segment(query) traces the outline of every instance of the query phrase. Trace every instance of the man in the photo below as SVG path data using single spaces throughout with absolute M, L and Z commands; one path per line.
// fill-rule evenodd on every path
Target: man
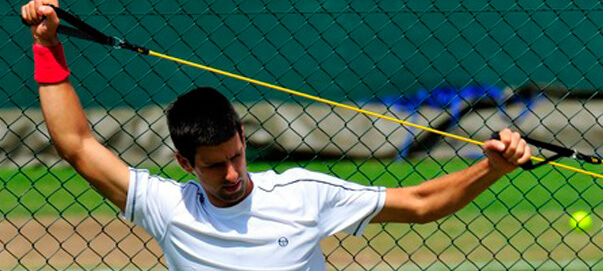
M 519 134 L 506 129 L 500 133 L 500 140 L 489 140 L 483 146 L 487 158 L 464 170 L 411 187 L 399 188 L 368 187 L 346 182 L 331 176 L 298 168 L 279 174 L 273 172 L 249 173 L 246 166 L 244 131 L 239 118 L 228 100 L 213 88 L 198 88 L 179 97 L 168 109 L 167 116 L 170 135 L 176 148 L 176 159 L 183 169 L 195 175 L 198 180 L 183 184 L 149 175 L 148 171 L 130 168 L 92 136 L 78 98 L 68 79 L 69 73 L 56 32 L 59 21 L 53 9 L 43 4 L 59 5 L 56 0 L 34 0 L 22 7 L 22 17 L 30 24 L 34 40 L 35 78 L 39 85 L 41 105 L 50 134 L 58 151 L 79 173 L 122 211 L 125 217 L 140 226 L 157 239 L 164 252 L 168 266 L 173 270 L 322 270 L 326 269 L 320 246 L 320 239 L 341 231 L 359 236 L 369 222 L 427 223 L 453 213 L 467 204 L 501 177 L 530 159 L 530 150 Z

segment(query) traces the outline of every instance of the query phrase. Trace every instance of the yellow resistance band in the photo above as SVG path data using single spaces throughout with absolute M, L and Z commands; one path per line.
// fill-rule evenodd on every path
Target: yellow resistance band
M 457 135 L 437 130 L 424 126 L 402 120 L 352 106 L 336 102 L 283 87 L 264 82 L 218 69 L 174 57 L 149 50 L 149 55 L 154 56 L 211 72 L 247 82 L 253 84 L 284 92 L 297 96 L 338 107 L 343 108 L 374 117 L 383 119 L 422 130 L 438 134 L 465 142 L 480 146 L 485 143 Z M 603 179 L 603 175 L 563 164 L 549 161 L 548 164 L 594 177 Z M 544 161 L 545 159 L 533 156 L 530 156 L 531 159 L 538 162 Z

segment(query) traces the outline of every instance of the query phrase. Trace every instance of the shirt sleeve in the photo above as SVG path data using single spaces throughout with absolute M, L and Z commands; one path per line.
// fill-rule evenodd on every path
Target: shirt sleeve
M 378 186 L 366 186 L 346 181 L 326 174 L 312 172 L 306 177 L 316 180 L 312 189 L 316 189 L 315 193 L 318 195 L 319 209 L 319 224 L 324 237 L 340 232 L 345 232 L 356 236 L 360 236 L 372 218 L 378 214 L 384 206 L 385 200 L 385 188 Z
M 182 200 L 182 195 L 180 183 L 167 179 L 152 175 L 146 170 L 130 168 L 130 180 L 125 211 L 123 217 L 139 226 L 160 241 L 165 233 L 167 225 L 171 217 L 171 212 Z

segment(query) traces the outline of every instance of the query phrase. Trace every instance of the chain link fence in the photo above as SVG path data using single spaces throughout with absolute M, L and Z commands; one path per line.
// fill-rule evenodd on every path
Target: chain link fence
M 596 154 L 601 146 L 603 106 L 599 89 L 602 85 L 603 9 L 598 1 L 377 1 L 143 1 L 107 0 L 60 3 L 62 7 L 105 33 L 157 51 L 304 92 L 483 141 L 494 131 L 510 126 L 531 137 Z M 211 85 L 224 92 L 235 104 L 243 119 L 249 142 L 248 160 L 252 171 L 302 166 L 361 183 L 394 187 L 412 185 L 470 165 L 482 156 L 480 148 L 345 110 L 333 108 L 224 77 L 145 56 L 63 37 L 73 85 L 79 94 L 97 138 L 128 163 L 177 180 L 190 179 L 175 164 L 162 110 L 172 99 L 197 85 Z M 30 33 L 18 20 L 21 3 L 0 2 L 0 122 L 0 270 L 67 270 L 71 269 L 134 270 L 165 269 L 165 263 L 158 245 L 146 233 L 121 219 L 118 211 L 56 156 L 40 112 L 33 72 Z M 321 243 L 330 270 L 349 270 L 602 269 L 601 180 L 547 166 L 528 172 L 519 170 L 500 181 L 459 213 L 426 225 L 386 224 L 371 225 L 362 238 L 337 235 Z M 582 229 L 569 226 L 569 214 L 581 210 L 589 213 L 593 224 Z M 598 172 L 602 170 L 567 160 L 562 162 Z

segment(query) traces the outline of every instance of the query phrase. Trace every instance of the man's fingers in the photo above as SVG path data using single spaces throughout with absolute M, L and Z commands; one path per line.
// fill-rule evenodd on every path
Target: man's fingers
M 502 148 L 497 150 L 501 153 L 499 154 L 504 157 L 504 154 L 507 147 L 510 143 L 511 141 L 511 132 L 509 129 L 505 129 L 499 132 L 499 139 L 498 141 L 502 143 Z
M 510 144 L 511 138 L 511 132 L 509 129 L 505 129 L 499 132 L 500 141 L 507 146 Z
M 59 23 L 59 19 L 58 16 L 52 7 L 45 5 L 43 5 L 39 7 L 39 13 L 45 16 L 46 16 L 46 20 L 47 24 L 48 32 L 51 33 L 55 32 L 57 28 Z
M 52 16 L 57 17 L 56 13 L 52 7 L 44 5 L 45 6 L 40 6 L 38 9 L 38 13 L 43 15 L 47 17 L 47 20 L 53 21 L 51 19 Z
M 527 143 L 521 136 L 518 132 L 513 132 L 509 129 L 503 129 L 499 134 L 501 146 L 500 145 L 495 148 L 493 144 L 488 144 L 484 146 L 486 148 L 491 151 L 498 151 L 502 157 L 510 163 L 516 165 L 522 164 L 528 161 L 531 156 L 531 152 L 529 147 Z
M 515 161 L 519 160 L 522 156 L 523 157 L 527 144 L 524 140 L 520 138 L 517 145 L 516 150 L 512 158 Z
M 21 7 L 21 15 L 22 19 L 28 23 L 30 25 L 36 25 L 42 22 L 42 15 L 39 14 L 36 7 L 36 3 L 35 1 L 31 1 Z
M 27 11 L 27 5 L 23 5 L 21 8 L 21 13 L 22 19 L 29 23 L 30 21 L 29 15 Z
M 509 134 L 510 139 L 508 144 L 506 144 L 506 149 L 503 154 L 503 157 L 510 161 L 514 159 L 515 154 L 518 149 L 518 145 L 520 140 L 521 140 L 521 136 L 516 132 L 510 132 L 510 136 Z
M 483 146 L 484 150 L 485 151 L 489 153 L 494 152 L 500 153 L 505 150 L 505 144 L 497 140 L 489 140 L 485 142 Z
M 531 153 L 530 148 L 526 141 L 521 136 L 518 132 L 513 132 L 509 129 L 505 129 L 500 131 L 498 136 L 499 140 L 492 139 L 485 142 L 483 148 L 486 155 L 488 157 L 493 168 L 506 172 L 510 172 L 522 164 L 528 162 L 531 158 Z
M 56 7 L 60 6 L 59 5 L 58 1 L 56 0 L 41 0 L 41 2 L 45 5 L 49 5 L 47 4 L 54 5 Z
M 32 8 L 35 13 L 36 18 L 35 16 L 36 23 L 40 23 L 43 17 L 44 16 L 39 13 L 39 9 L 42 4 L 43 3 L 39 0 L 34 0 L 33 3 L 33 8 Z
M 518 142 L 516 147 L 510 147 L 506 149 L 514 151 L 509 155 L 513 155 L 511 157 L 507 159 L 508 161 L 509 162 L 515 165 L 519 165 L 519 159 L 524 156 L 525 150 L 527 146 L 527 144 L 524 140 L 520 138 L 517 142 Z
M 38 24 L 37 13 L 36 9 L 35 8 L 35 3 L 34 1 L 30 1 L 27 5 L 27 11 L 29 18 L 30 21 L 34 24 Z
M 54 11 L 53 7 L 48 6 L 49 4 L 53 5 L 58 6 L 58 1 L 40 0 L 32 0 L 26 4 L 21 7 L 21 15 L 22 19 L 31 25 L 37 25 L 41 23 L 45 17 L 48 19 L 50 24 L 57 25 L 59 21 L 58 17 Z
M 517 152 L 521 152 L 521 156 L 523 153 L 523 149 L 522 151 L 519 147 L 519 143 L 521 142 L 521 137 L 519 133 L 517 132 L 512 132 L 511 135 L 511 141 L 507 147 L 504 154 L 502 155 L 510 162 L 516 164 Z
M 524 150 L 523 156 L 517 160 L 518 164 L 523 164 L 527 162 L 531 159 L 531 149 L 526 145 L 526 146 Z

